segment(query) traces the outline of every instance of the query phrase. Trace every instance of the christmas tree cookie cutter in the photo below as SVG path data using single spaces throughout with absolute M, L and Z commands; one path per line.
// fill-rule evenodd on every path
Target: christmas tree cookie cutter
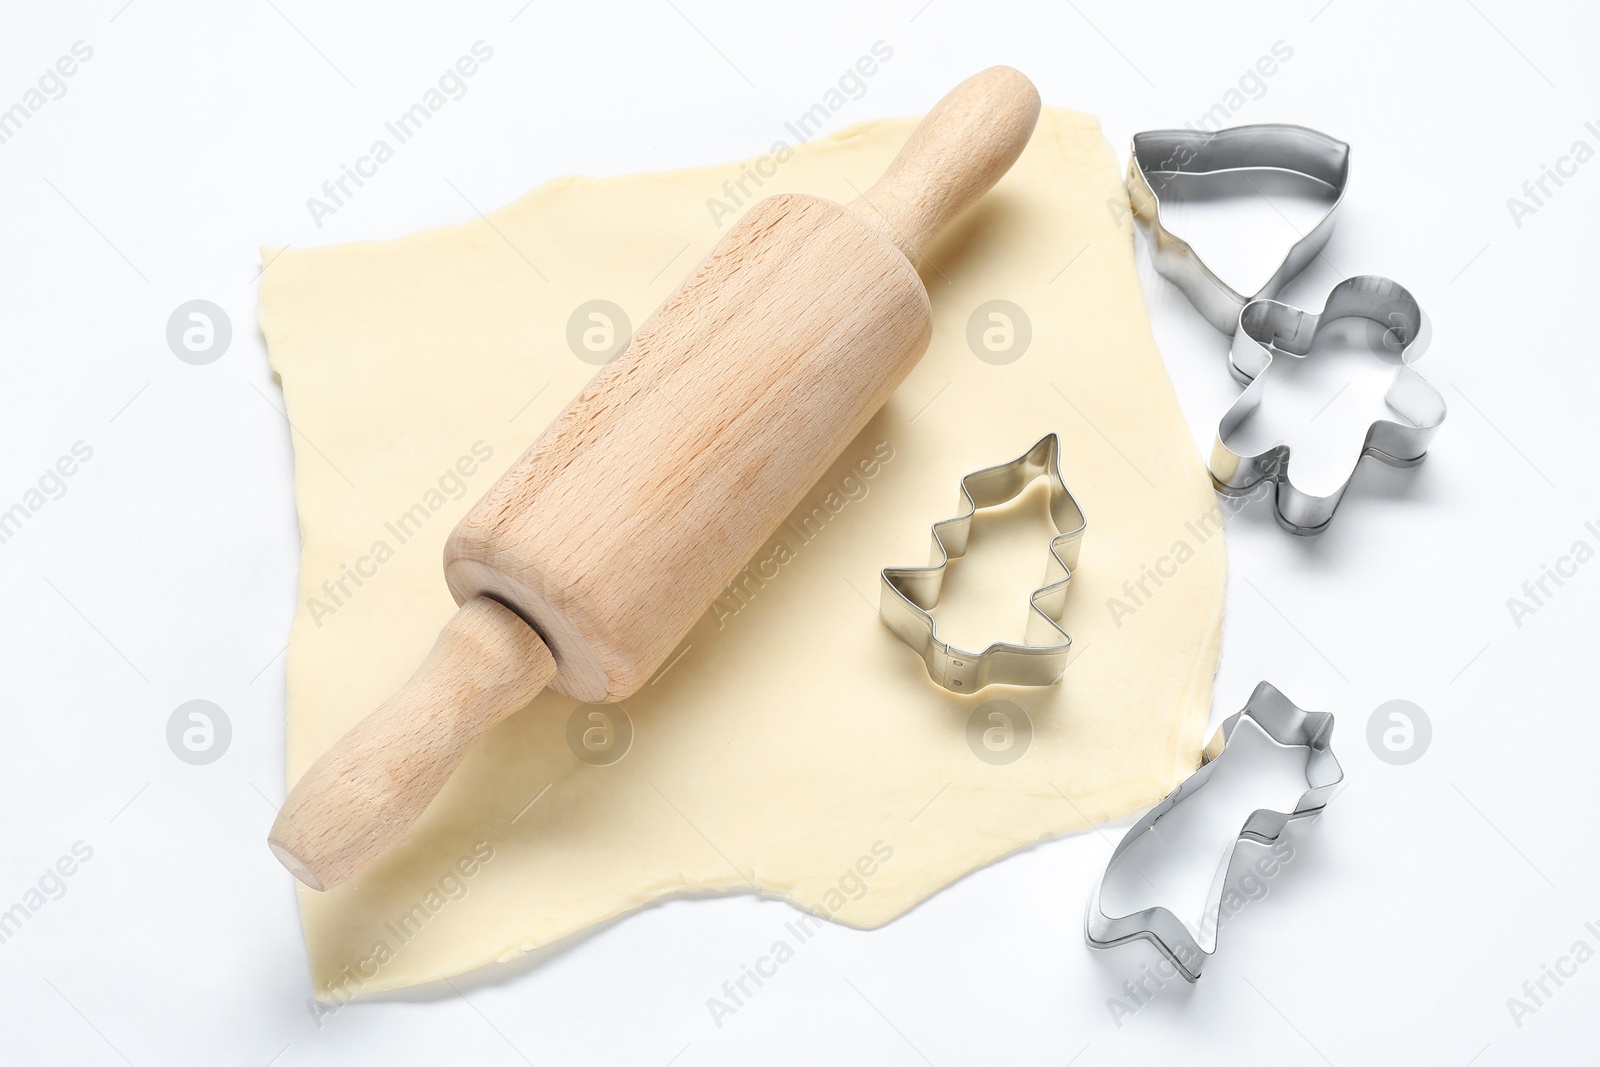
M 1065 670 L 1071 639 L 1061 624 L 1067 590 L 1086 527 L 1084 513 L 1061 477 L 1059 437 L 1051 432 L 1015 460 L 968 474 L 961 481 L 961 513 L 932 525 L 932 562 L 929 566 L 883 568 L 880 577 L 880 617 L 899 638 L 922 656 L 932 681 L 954 692 L 971 693 L 993 684 L 1040 686 L 1057 683 Z M 1029 598 L 1030 609 L 1024 643 L 997 642 L 977 653 L 956 648 L 939 638 L 932 611 L 938 604 L 948 563 L 966 553 L 975 512 L 1015 499 L 1039 476 L 1049 480 L 1051 517 L 1057 531 L 1050 541 L 1044 582 Z

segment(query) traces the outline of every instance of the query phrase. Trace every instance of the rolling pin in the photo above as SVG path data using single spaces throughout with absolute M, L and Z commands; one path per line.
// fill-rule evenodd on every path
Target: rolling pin
M 580 702 L 620 702 L 644 685 L 726 586 L 868 422 L 925 351 L 931 335 L 930 301 L 914 265 L 932 234 L 995 184 L 1020 155 L 1038 119 L 1040 97 L 1027 77 L 1003 65 L 984 71 L 955 88 L 927 115 L 880 180 L 849 206 L 805 195 L 777 194 L 755 205 L 454 529 L 443 554 L 446 582 L 459 608 L 414 676 L 315 762 L 289 793 L 268 836 L 269 846 L 284 866 L 309 887 L 322 891 L 347 881 L 400 839 L 431 802 L 474 741 L 548 687 Z

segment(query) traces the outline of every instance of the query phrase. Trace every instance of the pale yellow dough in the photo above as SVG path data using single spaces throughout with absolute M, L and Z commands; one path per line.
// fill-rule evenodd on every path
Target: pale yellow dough
M 574 701 L 548 693 L 486 737 L 405 841 L 350 886 L 300 897 L 316 995 L 336 999 L 438 979 L 523 953 L 677 891 L 763 891 L 858 928 L 885 924 L 959 877 L 1026 844 L 1152 804 L 1198 764 L 1219 644 L 1226 559 L 1212 492 L 1147 326 L 1118 164 L 1092 117 L 1046 108 L 1030 147 L 998 187 L 936 241 L 919 267 L 934 306 L 933 344 L 921 363 L 801 509 L 823 508 L 813 540 L 782 533 L 751 578 L 700 622 L 670 670 L 623 705 L 634 731 L 631 751 L 609 767 L 581 763 L 566 741 Z M 385 242 L 265 254 L 259 317 L 294 429 L 296 500 L 303 537 L 300 595 L 288 656 L 288 780 L 409 677 L 454 607 L 441 574 L 441 548 L 453 524 L 595 371 L 567 346 L 568 317 L 586 300 L 613 300 L 638 325 L 730 225 L 707 205 L 744 172 L 735 164 L 663 174 L 553 181 L 483 219 Z M 955 513 L 960 474 L 1013 458 L 1050 430 L 1062 435 L 1065 477 L 1090 519 L 1066 618 L 1077 655 L 1060 686 L 954 696 L 929 683 L 921 661 L 878 621 L 878 568 L 927 560 L 929 523 Z M 954 566 L 941 616 L 950 636 L 970 647 L 1023 636 L 1027 594 L 1044 573 L 1043 483 L 1007 517 L 979 521 L 971 555 Z M 758 193 L 796 190 L 848 202 L 886 167 L 915 120 L 871 122 L 798 148 Z M 976 358 L 966 338 L 973 309 L 997 298 L 1024 308 L 1033 336 L 1021 359 L 999 366 Z M 1032 741 L 1015 763 L 984 762 L 968 746 L 968 716 L 984 701 L 1004 699 L 1027 711 Z

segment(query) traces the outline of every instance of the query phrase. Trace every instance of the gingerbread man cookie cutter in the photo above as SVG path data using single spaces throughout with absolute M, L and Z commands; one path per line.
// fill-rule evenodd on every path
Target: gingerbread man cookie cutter
M 1448 411 L 1441 393 L 1409 365 L 1408 349 L 1422 330 L 1421 310 L 1412 295 L 1395 281 L 1375 276 L 1356 276 L 1340 282 L 1330 292 L 1322 312 L 1309 312 L 1275 300 L 1251 300 L 1240 312 L 1229 362 L 1232 373 L 1246 388 L 1220 420 L 1208 467 L 1217 490 L 1232 495 L 1243 495 L 1265 481 L 1275 485 L 1274 510 L 1279 525 L 1297 535 L 1317 534 L 1326 528 L 1363 458 L 1371 457 L 1393 467 L 1409 467 L 1420 463 Z M 1402 421 L 1381 418 L 1372 422 L 1348 476 L 1331 494 L 1317 495 L 1295 486 L 1290 473 L 1290 446 L 1282 441 L 1254 454 L 1239 453 L 1227 442 L 1261 404 L 1276 351 L 1295 357 L 1308 357 L 1318 333 L 1332 321 L 1354 317 L 1368 319 L 1383 328 L 1386 346 L 1399 353 L 1399 363 L 1384 402 Z

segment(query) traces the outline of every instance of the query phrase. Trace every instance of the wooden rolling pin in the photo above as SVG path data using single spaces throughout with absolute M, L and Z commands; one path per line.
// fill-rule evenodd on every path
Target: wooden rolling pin
M 445 549 L 445 580 L 460 607 L 413 678 L 324 753 L 290 792 L 268 836 L 272 851 L 304 884 L 321 891 L 350 879 L 403 836 L 479 737 L 548 687 L 583 702 L 618 702 L 638 690 L 907 375 L 931 339 L 931 310 L 914 264 L 930 235 L 988 190 L 1016 160 L 1032 133 L 1041 104 L 1032 82 L 1011 67 L 993 67 L 960 84 L 923 120 L 883 177 L 850 206 L 788 193 L 758 202 L 639 330 L 624 353 L 608 364 L 456 527 Z

